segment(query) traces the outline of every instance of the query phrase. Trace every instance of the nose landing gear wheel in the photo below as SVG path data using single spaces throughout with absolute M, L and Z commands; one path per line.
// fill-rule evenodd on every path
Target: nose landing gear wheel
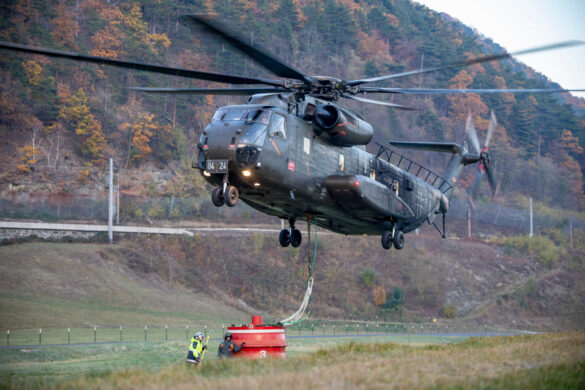
M 390 249 L 392 246 L 393 241 L 392 232 L 390 231 L 384 231 L 381 238 L 382 247 L 385 249 Z
M 220 207 L 223 206 L 224 202 L 223 192 L 221 187 L 217 187 L 212 191 L 211 196 L 212 202 L 216 207 Z
M 302 236 L 300 231 L 296 229 L 292 230 L 291 240 L 291 245 L 294 247 L 299 247 L 302 241 Z
M 402 231 L 398 230 L 399 231 L 396 231 L 393 239 L 394 247 L 399 250 L 403 248 L 404 246 L 404 235 Z
M 285 229 L 284 229 L 280 231 L 279 239 L 280 245 L 283 247 L 287 247 L 290 243 L 290 234 L 289 230 Z
M 234 207 L 237 203 L 239 198 L 239 194 L 238 189 L 234 186 L 228 186 L 226 190 L 226 192 L 224 196 L 225 204 L 229 207 Z

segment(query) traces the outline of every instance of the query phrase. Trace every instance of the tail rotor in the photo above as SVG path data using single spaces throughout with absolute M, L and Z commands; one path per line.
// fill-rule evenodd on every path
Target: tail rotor
M 472 197 L 476 197 L 477 192 L 481 184 L 483 177 L 486 176 L 490 187 L 492 191 L 492 196 L 496 195 L 497 186 L 492 169 L 490 169 L 490 160 L 488 152 L 488 147 L 492 137 L 494 130 L 497 125 L 497 121 L 494 113 L 492 110 L 488 130 L 483 148 L 480 149 L 480 143 L 473 123 L 471 114 L 469 114 L 466 123 L 466 133 L 475 152 L 479 155 L 478 170 L 470 188 L 471 190 Z

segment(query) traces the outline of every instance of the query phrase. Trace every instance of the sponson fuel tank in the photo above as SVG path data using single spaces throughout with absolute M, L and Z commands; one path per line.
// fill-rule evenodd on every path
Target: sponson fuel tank
M 233 355 L 237 357 L 260 358 L 272 357 L 285 358 L 286 341 L 285 326 L 267 325 L 263 324 L 262 316 L 256 315 L 252 317 L 252 321 L 249 325 L 235 326 L 229 326 L 226 331 L 232 333 L 232 340 L 237 346 L 244 342 L 245 344 L 239 353 Z

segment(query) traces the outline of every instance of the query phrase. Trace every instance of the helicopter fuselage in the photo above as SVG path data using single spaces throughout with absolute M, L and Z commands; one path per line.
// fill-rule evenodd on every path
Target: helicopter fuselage
M 441 191 L 418 177 L 366 151 L 364 146 L 338 146 L 319 134 L 312 122 L 302 115 L 303 105 L 279 106 L 271 104 L 251 104 L 221 107 L 203 132 L 199 144 L 199 166 L 207 181 L 219 187 L 225 182 L 237 187 L 241 199 L 252 207 L 264 213 L 289 220 L 312 215 L 318 225 L 338 233 L 375 235 L 396 228 L 406 233 L 415 229 L 427 220 L 431 221 L 445 204 L 445 198 Z M 273 101 L 269 96 L 262 99 L 262 103 Z

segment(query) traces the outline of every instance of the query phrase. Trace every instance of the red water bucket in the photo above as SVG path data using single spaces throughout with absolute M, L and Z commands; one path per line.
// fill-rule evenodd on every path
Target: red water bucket
M 232 335 L 232 340 L 237 346 L 244 342 L 245 344 L 239 353 L 233 354 L 236 356 L 254 358 L 276 357 L 283 358 L 285 357 L 286 340 L 285 327 L 283 326 L 262 325 L 262 316 L 252 316 L 252 323 L 246 326 L 233 326 L 226 328 Z

